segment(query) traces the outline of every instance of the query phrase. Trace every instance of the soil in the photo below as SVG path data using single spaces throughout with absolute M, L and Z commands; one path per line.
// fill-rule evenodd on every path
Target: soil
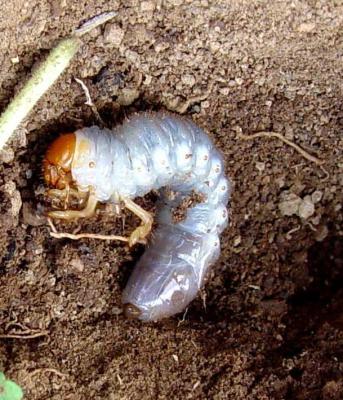
M 82 47 L 68 69 L 36 106 L 6 151 L 1 153 L 0 176 L 0 369 L 23 387 L 26 399 L 216 399 L 343 399 L 343 307 L 342 193 L 343 4 L 341 0 L 289 0 L 273 2 L 266 0 L 146 0 L 46 1 L 0 0 L 0 109 L 4 109 L 35 67 L 58 42 L 86 20 L 104 11 L 115 10 L 119 13 L 115 19 L 84 37 Z M 225 155 L 227 171 L 233 182 L 230 226 L 222 236 L 222 253 L 201 296 L 192 303 L 186 314 L 157 323 L 145 324 L 125 319 L 121 311 L 121 292 L 135 263 L 145 249 L 141 245 L 131 250 L 120 243 L 84 239 L 78 242 L 51 238 L 47 227 L 35 211 L 44 206 L 41 160 L 49 143 L 61 133 L 97 122 L 75 77 L 84 81 L 101 116 L 110 127 L 134 111 L 166 109 L 183 112 L 207 131 Z M 124 225 L 104 208 L 97 216 L 80 224 L 81 231 L 104 233 L 130 232 L 138 221 L 128 214 Z M 260 131 L 277 132 L 309 153 L 324 161 L 324 165 L 307 160 L 296 150 L 277 138 L 261 137 L 244 141 L 240 134 L 252 134 Z M 148 209 L 153 209 L 154 197 L 150 196 L 140 201 Z M 71 232 L 77 224 L 58 226 Z

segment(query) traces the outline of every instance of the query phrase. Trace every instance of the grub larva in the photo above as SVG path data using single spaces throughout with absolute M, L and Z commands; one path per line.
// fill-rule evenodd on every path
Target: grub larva
M 123 202 L 125 206 L 141 218 L 142 224 L 132 234 L 129 239 L 131 245 L 147 236 L 152 227 L 152 216 L 133 202 L 135 197 L 144 195 L 153 189 L 160 190 L 161 194 L 156 215 L 157 226 L 142 257 L 134 268 L 123 294 L 123 302 L 126 315 L 145 321 L 155 321 L 182 312 L 196 296 L 203 284 L 210 266 L 218 259 L 220 252 L 219 236 L 228 224 L 228 213 L 226 207 L 229 199 L 230 185 L 225 175 L 223 159 L 205 132 L 189 120 L 171 114 L 159 113 L 139 113 L 112 131 L 93 126 L 59 138 L 49 148 L 44 161 L 44 175 L 47 183 L 56 188 L 50 192 L 54 197 L 75 196 L 86 204 L 82 210 L 51 211 L 49 217 L 69 219 L 93 215 L 97 202 Z M 198 194 L 198 201 L 186 210 L 184 217 L 176 221 L 173 212 L 192 193 Z

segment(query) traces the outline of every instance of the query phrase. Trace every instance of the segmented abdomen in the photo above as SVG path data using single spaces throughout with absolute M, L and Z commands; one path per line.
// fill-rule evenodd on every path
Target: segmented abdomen
M 219 235 L 227 225 L 228 215 L 226 207 L 229 197 L 229 183 L 225 176 L 223 160 L 206 133 L 189 120 L 169 114 L 157 113 L 142 113 L 135 116 L 116 129 L 114 133 L 87 128 L 77 132 L 77 140 L 84 138 L 92 139 L 97 143 L 89 157 L 95 159 L 96 167 L 91 178 L 83 179 L 88 174 L 81 169 L 73 168 L 73 176 L 82 187 L 92 184 L 98 192 L 99 199 L 105 201 L 116 192 L 124 196 L 134 197 L 143 195 L 153 189 L 169 188 L 171 190 L 162 190 L 157 213 L 157 221 L 158 225 L 142 258 L 138 261 L 123 293 L 123 303 L 132 305 L 139 311 L 141 320 L 158 320 L 182 312 L 195 297 L 203 284 L 209 268 L 217 259 L 220 253 Z M 184 200 L 195 195 L 199 202 L 185 210 L 185 217 L 177 222 L 173 216 L 174 211 Z M 106 165 L 105 159 L 110 162 L 111 166 Z

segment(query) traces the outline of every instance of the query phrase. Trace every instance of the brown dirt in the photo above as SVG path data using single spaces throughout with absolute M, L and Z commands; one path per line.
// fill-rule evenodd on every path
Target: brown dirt
M 187 210 L 193 207 L 198 204 L 202 203 L 206 200 L 206 196 L 205 195 L 201 193 L 197 193 L 196 191 L 191 191 L 188 195 L 183 198 L 176 207 L 172 208 L 171 212 L 172 216 L 172 222 L 177 223 L 185 220 L 187 215 Z M 172 190 L 171 192 L 171 196 L 169 197 L 173 198 L 175 194 L 174 195 Z
M 289 0 L 275 2 L 247 0 L 85 1 L 67 0 L 1 1 L 0 26 L 0 109 L 4 108 L 35 66 L 55 44 L 83 21 L 103 11 L 118 10 L 115 21 L 84 37 L 84 44 L 68 70 L 35 108 L 11 146 L 16 156 L 0 164 L 0 334 L 23 332 L 38 338 L 0 338 L 0 369 L 24 388 L 27 399 L 314 399 L 343 399 L 342 192 L 343 4 L 341 0 Z M 209 96 L 188 107 L 187 115 L 208 131 L 226 157 L 227 171 L 233 182 L 231 225 L 222 236 L 222 254 L 205 289 L 206 309 L 200 297 L 192 303 L 184 319 L 180 316 L 155 324 L 143 324 L 126 320 L 121 314 L 120 295 L 129 274 L 143 248 L 130 251 L 122 244 L 83 240 L 79 243 L 49 238 L 48 230 L 29 210 L 36 209 L 41 197 L 40 162 L 48 143 L 61 132 L 94 123 L 96 118 L 84 103 L 84 94 L 72 77 L 82 78 L 88 86 L 101 115 L 108 124 L 114 124 L 132 111 L 163 108 L 178 109 L 191 97 L 203 95 L 211 87 Z M 245 142 L 237 136 L 241 132 L 248 134 L 261 130 L 278 132 L 326 162 L 323 170 L 277 139 L 260 138 Z M 303 218 L 280 211 L 279 204 L 289 193 L 302 199 L 315 193 L 314 214 Z M 100 217 L 84 222 L 82 230 L 96 232 L 120 232 L 122 223 L 101 212 Z M 125 229 L 128 233 L 136 221 L 128 215 Z M 142 200 L 151 209 L 153 198 Z M 19 211 L 21 199 L 25 205 L 25 212 Z

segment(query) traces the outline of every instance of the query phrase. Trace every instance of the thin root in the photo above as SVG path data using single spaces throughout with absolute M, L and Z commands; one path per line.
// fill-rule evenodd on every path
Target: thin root
M 26 332 L 11 334 L 0 334 L 0 339 L 24 339 L 24 340 L 28 339 L 32 339 L 44 336 L 46 336 L 50 333 L 47 331 L 40 331 L 42 332 L 38 332 L 30 334 L 26 334 Z
M 180 319 L 177 325 L 178 327 L 186 321 L 186 316 L 188 312 L 188 306 L 185 310 L 185 311 L 181 320 Z
M 329 180 L 330 175 L 328 171 L 322 166 L 320 166 L 320 168 L 325 175 L 321 180 L 323 182 L 325 182 Z
M 51 218 L 49 217 L 47 217 L 47 221 L 53 233 L 57 233 L 57 230 Z
M 202 101 L 206 99 L 207 99 L 211 92 L 213 87 L 213 82 L 210 82 L 209 86 L 206 92 L 202 94 L 188 98 L 184 103 L 176 105 L 176 106 L 171 109 L 171 111 L 174 111 L 180 114 L 182 114 L 186 113 L 189 107 L 194 104 Z
M 91 98 L 89 90 L 85 83 L 80 79 L 78 78 L 74 78 L 76 82 L 80 84 L 83 90 L 86 97 L 86 100 L 85 105 L 88 105 L 91 109 L 99 123 L 103 126 L 106 126 L 99 113 L 96 107 Z
M 287 232 L 285 236 L 287 240 L 291 240 L 292 236 L 292 234 L 300 230 L 301 226 L 299 225 L 297 225 L 297 226 L 291 229 Z
M 206 313 L 207 307 L 207 303 L 206 305 L 207 298 L 207 294 L 205 290 L 203 289 L 201 289 L 200 292 L 200 297 L 202 301 L 203 305 L 203 308 Z
M 43 373 L 52 373 L 64 379 L 65 378 L 69 375 L 65 374 L 64 374 L 53 368 L 38 368 L 40 369 L 36 369 L 30 373 L 30 377 L 32 377 L 38 374 Z
M 24 325 L 19 322 L 17 322 L 17 318 L 15 321 L 11 321 L 7 323 L 5 327 L 5 331 L 6 331 L 11 327 L 18 327 L 24 331 L 28 331 L 29 329 L 28 327 Z
M 112 241 L 115 240 L 125 242 L 129 242 L 129 238 L 127 237 L 115 235 L 105 235 L 89 233 L 74 234 L 62 232 L 57 232 L 52 231 L 50 234 L 53 238 L 61 239 L 65 238 L 73 240 L 79 240 L 85 238 L 95 239 L 102 240 L 108 240 Z M 146 240 L 139 240 L 138 242 L 142 244 L 146 244 Z
M 269 138 L 273 137 L 277 138 L 286 144 L 293 148 L 299 153 L 306 159 L 320 166 L 325 163 L 324 162 L 324 161 L 310 154 L 300 147 L 300 146 L 289 140 L 279 133 L 275 132 L 269 132 L 261 131 L 263 132 L 258 132 L 250 135 L 246 135 L 241 133 L 238 133 L 238 137 L 241 139 L 246 140 L 252 140 L 259 137 L 265 137 Z
M 77 234 L 81 231 L 81 226 L 80 225 L 76 227 L 72 232 L 72 234 L 76 235 Z
M 123 384 L 123 381 L 118 372 L 116 375 L 116 376 L 118 380 L 120 386 L 124 385 Z
M 6 332 L 10 327 L 17 327 L 21 329 L 19 330 L 12 330 L 12 332 L 7 334 L 0 334 L 0 338 L 6 339 L 10 338 L 25 339 L 30 339 L 39 337 L 47 335 L 50 332 L 46 331 L 41 331 L 33 330 L 29 328 L 23 324 L 19 322 L 17 322 L 17 318 L 13 321 L 11 321 L 6 324 L 5 328 Z
M 309 226 L 309 227 L 313 232 L 317 232 L 317 230 L 311 222 L 307 221 L 306 220 L 305 225 Z
M 79 240 L 85 238 L 97 239 L 102 240 L 117 240 L 125 242 L 128 242 L 128 238 L 120 236 L 114 235 L 105 235 L 88 233 L 74 234 L 62 232 L 50 232 L 50 235 L 55 238 L 59 239 L 66 238 L 73 240 Z

